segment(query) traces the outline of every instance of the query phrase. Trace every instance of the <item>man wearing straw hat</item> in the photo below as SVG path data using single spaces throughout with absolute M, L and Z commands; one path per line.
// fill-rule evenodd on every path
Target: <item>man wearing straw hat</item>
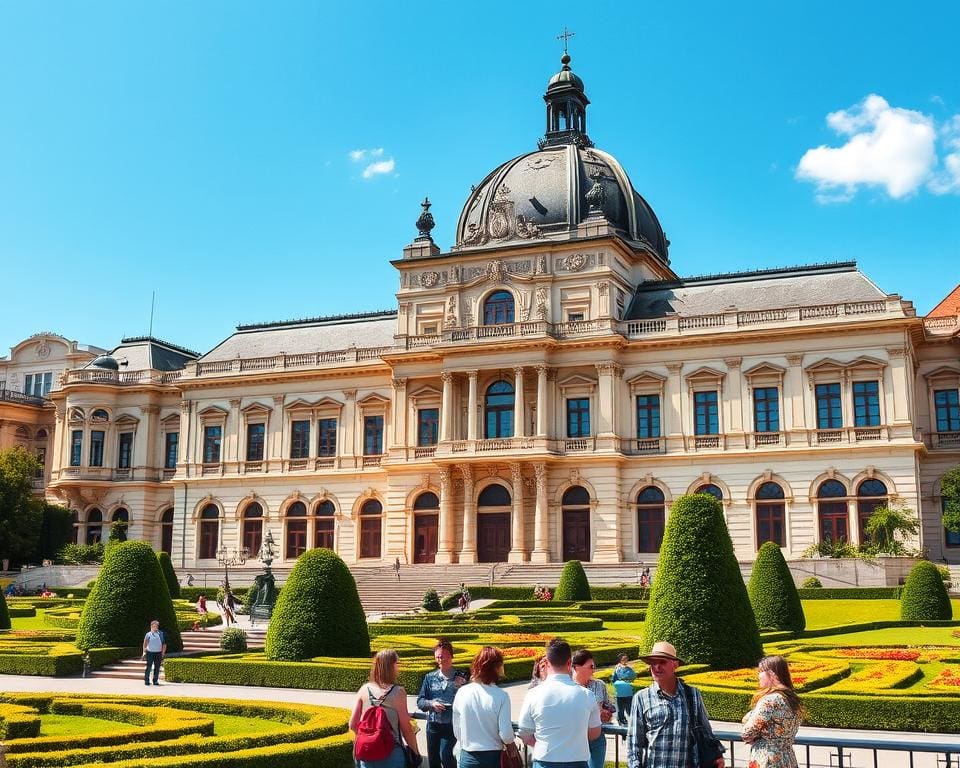
M 698 764 L 692 728 L 698 720 L 708 737 L 714 738 L 702 697 L 697 689 L 682 682 L 676 675 L 676 669 L 684 663 L 677 655 L 675 647 L 669 642 L 657 641 L 649 654 L 639 657 L 649 665 L 654 682 L 634 696 L 628 727 L 627 745 L 627 768 L 687 768 Z M 725 768 L 722 754 L 714 763 L 716 768 Z

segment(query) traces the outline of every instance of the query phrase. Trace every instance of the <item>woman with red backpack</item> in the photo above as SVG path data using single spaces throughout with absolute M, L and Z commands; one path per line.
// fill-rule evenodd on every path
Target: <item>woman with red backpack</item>
M 421 759 L 412 722 L 407 709 L 407 695 L 405 689 L 397 683 L 399 667 L 399 658 L 396 650 L 389 649 L 378 652 L 373 660 L 369 682 L 360 689 L 349 721 L 349 727 L 355 734 L 354 754 L 359 763 L 359 768 L 408 768 L 407 751 L 411 756 L 413 765 L 420 766 Z

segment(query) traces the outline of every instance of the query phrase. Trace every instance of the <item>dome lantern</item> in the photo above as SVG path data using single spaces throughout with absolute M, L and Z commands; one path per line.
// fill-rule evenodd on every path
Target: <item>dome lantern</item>
M 586 131 L 586 108 L 590 103 L 585 94 L 583 81 L 569 67 L 571 59 L 566 49 L 566 38 L 573 35 L 565 31 L 563 36 L 565 49 L 561 59 L 561 71 L 555 74 L 550 80 L 543 98 L 546 103 L 546 134 L 538 143 L 541 149 L 545 147 L 567 144 L 574 144 L 580 147 L 593 147 Z

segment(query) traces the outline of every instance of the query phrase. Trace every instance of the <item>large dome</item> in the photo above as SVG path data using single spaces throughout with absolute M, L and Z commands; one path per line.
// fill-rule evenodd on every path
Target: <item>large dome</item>
M 620 163 L 611 155 L 594 147 L 586 133 L 586 107 L 589 103 L 584 92 L 582 80 L 569 69 L 569 56 L 564 54 L 561 71 L 551 78 L 544 98 L 547 104 L 547 134 L 540 141 L 540 149 L 509 160 L 490 173 L 470 194 L 458 220 L 455 248 L 487 247 L 518 241 L 567 240 L 577 236 L 577 227 L 588 219 L 608 221 L 622 237 L 651 251 L 664 262 L 668 262 L 668 243 L 654 211 L 636 191 Z

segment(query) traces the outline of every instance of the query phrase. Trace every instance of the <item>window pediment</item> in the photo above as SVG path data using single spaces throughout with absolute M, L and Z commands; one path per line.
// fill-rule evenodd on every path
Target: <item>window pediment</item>
M 284 405 L 285 410 L 289 412 L 298 411 L 305 411 L 310 410 L 315 407 L 315 403 L 310 402 L 304 399 L 300 398 Z
M 632 392 L 645 391 L 662 391 L 667 381 L 666 377 L 651 371 L 645 370 L 634 376 L 626 381 Z
M 949 366 L 943 366 L 923 375 L 926 380 L 932 384 L 934 383 L 949 384 L 956 387 L 960 380 L 960 369 Z
M 219 406 L 211 405 L 198 412 L 197 416 L 204 420 L 221 419 L 225 419 L 228 414 L 227 410 Z
M 869 356 L 861 356 L 847 364 L 846 368 L 851 371 L 857 370 L 860 371 L 866 370 L 877 371 L 881 370 L 887 366 L 887 362 L 883 360 Z
M 693 389 L 697 387 L 708 386 L 721 388 L 727 374 L 707 366 L 704 366 L 684 376 L 689 389 Z
M 595 388 L 597 384 L 596 380 L 580 374 L 574 374 L 558 382 L 558 385 L 562 391 L 573 390 L 586 390 L 591 391 Z
M 821 374 L 833 374 L 840 375 L 846 368 L 846 364 L 830 358 L 827 358 L 812 364 L 805 369 L 808 375 Z
M 745 371 L 743 375 L 748 378 L 761 377 L 775 377 L 782 378 L 786 371 L 783 367 L 767 362 L 763 362 Z
M 343 402 L 329 396 L 325 396 L 315 403 L 314 407 L 318 409 L 331 410 L 335 410 L 340 411 L 343 407 Z
M 116 418 L 116 422 L 117 426 L 135 427 L 139 422 L 138 418 L 130 414 L 122 414 Z
M 369 394 L 358 401 L 358 405 L 363 408 L 383 407 L 390 404 L 390 399 L 378 393 L 374 392 Z
M 272 408 L 261 402 L 253 402 L 240 409 L 241 413 L 248 417 L 264 416 L 269 414 L 272 410 Z

